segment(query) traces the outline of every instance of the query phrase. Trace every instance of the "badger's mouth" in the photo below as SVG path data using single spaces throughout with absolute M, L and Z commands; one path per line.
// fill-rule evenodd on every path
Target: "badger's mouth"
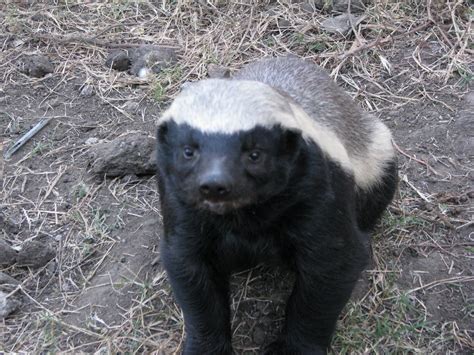
M 249 205 L 252 202 L 248 199 L 239 199 L 235 200 L 217 201 L 207 200 L 203 200 L 200 204 L 201 208 L 216 214 L 221 215 L 227 214 Z

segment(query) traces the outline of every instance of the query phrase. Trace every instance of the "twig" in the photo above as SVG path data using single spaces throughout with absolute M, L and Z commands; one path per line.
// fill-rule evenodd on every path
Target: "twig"
M 470 282 L 474 281 L 474 276 L 457 276 L 455 277 L 438 280 L 428 283 L 419 287 L 417 287 L 407 291 L 406 294 L 410 294 L 423 289 L 430 289 L 437 286 L 445 284 L 453 283 L 458 282 Z
M 420 191 L 411 183 L 408 180 L 408 178 L 406 174 L 404 175 L 403 176 L 402 181 L 403 181 L 415 191 L 424 201 L 430 203 L 431 201 Z
M 419 163 L 425 166 L 433 173 L 438 176 L 443 176 L 439 173 L 427 163 L 424 161 L 411 156 L 405 152 L 392 140 L 392 143 L 399 153 L 400 153 L 406 157 Z
M 37 207 L 37 209 L 39 209 L 50 194 L 55 186 L 66 170 L 66 167 L 62 165 L 63 166 L 60 166 L 58 173 L 50 185 L 43 198 L 40 202 Z

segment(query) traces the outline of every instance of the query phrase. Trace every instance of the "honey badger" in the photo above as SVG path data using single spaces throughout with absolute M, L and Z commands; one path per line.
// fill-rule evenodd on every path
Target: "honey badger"
M 180 93 L 162 116 L 158 126 L 158 178 L 164 225 L 164 237 L 161 242 L 162 259 L 177 301 L 183 311 L 187 336 L 184 345 L 183 354 L 232 354 L 229 300 L 229 278 L 232 273 L 263 263 L 286 265 L 296 273 L 295 285 L 287 304 L 285 322 L 280 337 L 264 349 L 264 354 L 325 354 L 339 315 L 368 259 L 367 235 L 393 197 L 397 182 L 396 161 L 389 130 L 381 121 L 362 111 L 333 81 L 322 68 L 298 58 L 271 58 L 257 61 L 245 66 L 231 79 L 208 79 L 191 84 Z

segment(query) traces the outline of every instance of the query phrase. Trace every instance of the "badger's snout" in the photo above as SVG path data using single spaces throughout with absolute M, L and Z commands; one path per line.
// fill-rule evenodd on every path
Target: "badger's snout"
M 198 187 L 200 195 L 204 200 L 217 201 L 225 201 L 231 197 L 233 188 L 233 179 L 228 167 L 226 167 L 226 158 L 215 158 L 209 160 L 202 169 L 198 181 Z
M 215 200 L 223 200 L 228 198 L 232 190 L 232 184 L 229 178 L 226 177 L 225 174 L 213 174 L 202 177 L 199 186 L 199 190 L 201 195 L 204 199 Z

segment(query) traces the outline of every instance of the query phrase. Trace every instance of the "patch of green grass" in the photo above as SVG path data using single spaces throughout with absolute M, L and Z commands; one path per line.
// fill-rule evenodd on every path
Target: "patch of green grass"
M 5 18 L 4 16 L 5 23 L 8 29 L 12 32 L 18 32 L 20 31 L 23 24 L 20 20 L 21 19 L 20 14 L 17 7 L 16 8 L 15 4 L 10 4 L 10 6 L 5 6 L 6 13 L 4 14 Z
M 305 41 L 305 35 L 297 32 L 298 33 L 294 33 L 292 36 L 293 43 L 297 45 L 303 45 Z
M 155 85 L 153 92 L 154 99 L 159 102 L 162 102 L 165 96 L 166 92 L 166 87 L 164 87 L 161 83 L 157 82 Z
M 93 211 L 93 215 L 91 223 L 91 228 L 94 235 L 100 238 L 103 238 L 107 236 L 110 229 L 109 224 L 108 226 L 107 221 L 108 213 L 104 210 L 99 208 L 94 210 Z
M 83 199 L 87 194 L 89 190 L 88 186 L 83 182 L 78 183 L 73 189 L 73 195 L 76 199 L 77 202 Z
M 273 36 L 272 35 L 268 35 L 270 36 L 265 37 L 262 42 L 267 46 L 270 47 L 270 48 L 275 46 L 276 44 L 276 42 Z
M 167 97 L 170 86 L 174 84 L 179 81 L 183 74 L 183 70 L 181 66 L 177 65 L 171 67 L 162 69 L 162 71 L 157 75 L 153 90 L 153 95 L 154 99 L 158 102 L 163 102 Z
M 121 289 L 125 287 L 129 282 L 125 277 L 121 276 L 119 280 L 117 280 L 114 284 L 114 288 L 119 289 Z
M 387 291 L 380 303 L 373 304 L 370 297 L 362 303 L 350 303 L 347 307 L 346 314 L 336 332 L 333 344 L 334 354 L 352 354 L 355 350 L 365 349 L 371 353 L 390 353 L 402 351 L 410 352 L 418 349 L 420 343 L 428 342 L 433 337 L 434 331 L 429 323 L 425 321 L 425 314 L 422 307 L 417 306 L 416 300 L 404 294 L 398 294 L 397 289 L 392 287 L 387 287 Z
M 394 215 L 384 214 L 383 219 L 382 217 L 381 223 L 384 229 L 389 229 L 393 230 L 398 229 L 408 229 L 414 227 L 423 227 L 426 225 L 426 221 L 420 217 L 414 216 L 400 216 Z
M 310 52 L 317 53 L 323 52 L 327 47 L 325 43 L 323 42 L 321 42 L 317 41 L 319 42 L 314 42 L 307 45 L 307 48 Z
M 134 2 L 127 0 L 114 0 L 109 4 L 112 17 L 116 20 L 123 20 L 127 15 L 127 13 L 134 4 Z
M 59 339 L 62 334 L 62 328 L 60 323 L 52 316 L 48 314 L 44 314 L 39 321 L 39 325 L 42 330 L 42 344 L 43 348 L 47 348 L 50 350 L 54 349 L 57 343 L 59 343 Z
M 32 155 L 43 155 L 46 151 L 50 149 L 51 145 L 49 143 L 41 142 L 37 142 L 34 146 L 31 152 Z
M 461 78 L 460 83 L 461 86 L 468 86 L 472 81 L 474 77 L 474 75 L 472 71 L 468 68 L 466 68 L 462 66 L 457 66 L 456 69 L 456 71 Z

